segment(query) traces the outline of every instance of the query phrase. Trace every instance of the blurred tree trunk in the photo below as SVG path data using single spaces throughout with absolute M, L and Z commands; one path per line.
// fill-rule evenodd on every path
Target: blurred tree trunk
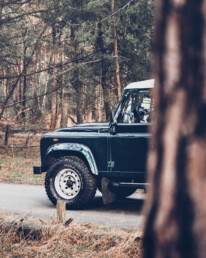
M 148 196 L 146 206 L 146 223 L 144 241 L 144 257 L 156 257 L 160 258 L 171 257 L 185 257 L 189 258 L 199 257 L 204 258 L 206 253 L 206 206 L 204 202 L 206 194 L 206 91 L 206 42 L 205 38 L 206 32 L 206 0 L 200 1 L 193 1 L 159 0 L 157 7 L 157 29 L 154 46 L 154 51 L 156 83 L 154 92 L 155 106 L 155 112 L 151 130 L 153 134 L 151 145 L 155 146 L 150 152 L 148 164 L 151 186 L 148 190 Z

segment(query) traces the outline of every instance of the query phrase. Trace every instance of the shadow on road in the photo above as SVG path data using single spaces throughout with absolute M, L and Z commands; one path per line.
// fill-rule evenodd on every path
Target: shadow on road
M 104 211 L 104 212 L 108 211 L 116 213 L 117 212 L 136 213 L 136 214 L 141 212 L 143 207 L 144 201 L 145 200 L 133 198 L 126 198 L 122 200 L 117 200 L 113 203 L 106 205 L 103 204 L 102 197 L 100 196 L 96 196 L 89 208 L 86 209 L 89 210 L 95 210 L 96 212 L 101 211 L 101 212 Z
M 106 205 L 103 204 L 103 201 L 101 196 L 95 196 L 95 197 L 91 204 L 83 210 L 81 211 L 93 212 L 91 211 L 98 213 L 98 212 L 103 213 L 120 213 L 131 214 L 137 214 L 142 212 L 142 210 L 144 203 L 144 199 L 139 199 L 131 197 L 120 200 L 116 200 L 116 201 L 110 204 Z M 40 203 L 45 207 L 51 208 L 54 207 L 48 199 L 45 199 L 45 201 Z

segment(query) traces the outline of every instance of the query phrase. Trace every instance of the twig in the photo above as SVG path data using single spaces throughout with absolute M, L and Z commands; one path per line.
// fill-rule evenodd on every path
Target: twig
M 21 149 L 32 148 L 39 148 L 39 146 L 13 146 L 13 143 L 12 146 L 6 146 L 6 147 L 4 146 L 0 146 L 1 149 L 6 149 L 11 148 L 12 150 L 15 149 L 19 149 L 17 148 Z
M 68 115 L 68 116 L 72 121 L 74 124 L 78 124 L 72 117 Z

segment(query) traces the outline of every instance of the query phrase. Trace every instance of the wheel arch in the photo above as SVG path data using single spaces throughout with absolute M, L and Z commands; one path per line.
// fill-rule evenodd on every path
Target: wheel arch
M 52 145 L 48 148 L 45 154 L 44 161 L 45 167 L 47 168 L 51 163 L 54 159 L 57 159 L 61 157 L 68 156 L 75 156 L 79 158 L 83 161 L 85 162 L 92 174 L 97 175 L 98 175 L 98 171 L 94 157 L 90 149 L 86 146 L 82 144 L 72 143 L 60 143 Z

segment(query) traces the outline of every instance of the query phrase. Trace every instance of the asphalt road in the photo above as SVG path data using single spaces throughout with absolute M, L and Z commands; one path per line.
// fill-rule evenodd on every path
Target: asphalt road
M 141 212 L 142 212 L 144 195 L 136 193 L 125 199 L 108 205 L 103 205 L 100 192 L 97 192 L 95 198 L 90 207 L 84 210 L 77 211 L 69 210 L 66 211 L 66 219 L 73 218 L 75 223 L 88 223 L 98 225 L 102 225 L 126 229 L 139 230 L 143 230 L 144 217 Z M 0 183 L 0 213 L 6 215 L 31 216 L 49 220 L 54 218 L 56 213 L 55 207 L 51 203 L 47 197 L 43 186 L 30 185 L 12 184 Z

